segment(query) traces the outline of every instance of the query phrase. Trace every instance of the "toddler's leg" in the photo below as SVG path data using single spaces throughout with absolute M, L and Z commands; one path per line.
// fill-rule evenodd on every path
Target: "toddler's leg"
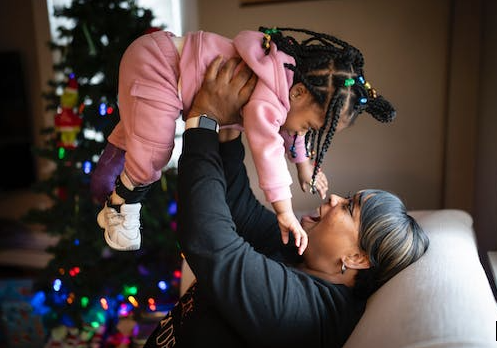
M 110 247 L 117 250 L 139 250 L 141 243 L 141 229 L 140 214 L 141 204 L 151 184 L 160 179 L 162 169 L 169 161 L 174 145 L 175 123 L 183 106 L 178 96 L 177 80 L 179 75 L 178 66 L 178 53 L 170 37 L 163 32 L 155 34 L 143 35 L 136 40 L 128 47 L 121 60 L 119 74 L 119 98 L 120 122 L 125 139 L 121 144 L 113 132 L 109 137 L 109 141 L 125 149 L 125 158 L 124 165 L 119 172 L 113 190 L 97 218 L 97 222 L 104 230 L 104 237 Z

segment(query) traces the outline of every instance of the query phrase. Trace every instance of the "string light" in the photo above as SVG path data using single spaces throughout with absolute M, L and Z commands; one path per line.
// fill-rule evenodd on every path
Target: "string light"
M 73 267 L 73 268 L 69 270 L 69 272 L 70 276 L 74 277 L 78 274 L 80 273 L 80 268 L 78 267 Z
M 138 307 L 139 306 L 138 301 L 133 297 L 135 296 L 128 296 L 128 300 L 134 307 Z
M 123 290 L 124 295 L 126 296 L 131 295 L 136 295 L 138 291 L 137 287 L 135 286 L 128 286 L 124 285 Z
M 66 300 L 66 301 L 68 304 L 72 304 L 73 303 L 75 298 L 75 294 L 72 292 L 71 292 Z
M 179 279 L 180 277 L 181 279 L 181 271 L 179 270 L 175 270 L 173 273 L 173 275 L 174 277 Z
M 43 291 L 39 291 L 35 293 L 30 301 L 30 303 L 33 309 L 33 314 L 42 315 L 46 314 L 50 312 L 50 308 L 44 304 L 46 300 L 46 296 L 44 292 Z
M 63 147 L 59 147 L 58 150 L 58 157 L 60 160 L 64 159 L 65 155 L 65 149 Z
M 81 305 L 82 308 L 86 308 L 87 307 L 89 302 L 89 298 L 85 296 L 83 296 L 80 301 Z
M 121 316 L 128 316 L 133 308 L 133 306 L 129 304 L 123 303 L 122 303 L 119 308 L 118 311 L 118 315 Z
M 100 301 L 101 306 L 106 312 L 109 308 L 108 302 L 106 298 L 101 298 Z
M 92 168 L 92 163 L 88 160 L 83 163 L 83 171 L 85 174 L 89 174 L 91 172 Z
M 177 202 L 173 200 L 173 201 L 170 202 L 168 207 L 168 211 L 169 215 L 176 215 L 177 211 Z
M 99 108 L 99 113 L 101 116 L 105 116 L 107 113 L 107 104 L 106 106 L 105 102 L 101 102 L 103 103 L 100 103 Z
M 166 291 L 168 287 L 166 282 L 164 280 L 160 280 L 162 281 L 159 281 L 157 285 L 160 290 L 162 291 Z
M 149 298 L 148 301 L 149 309 L 152 311 L 156 311 L 157 307 L 156 308 L 155 300 L 153 298 Z
M 53 283 L 53 288 L 55 292 L 56 290 L 56 292 L 60 291 L 62 285 L 62 281 L 61 280 L 57 278 L 58 279 L 55 279 Z

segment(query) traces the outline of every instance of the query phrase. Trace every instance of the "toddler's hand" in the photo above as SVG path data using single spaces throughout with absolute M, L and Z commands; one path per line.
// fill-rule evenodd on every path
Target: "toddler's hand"
M 311 183 L 314 165 L 313 167 L 311 160 L 300 163 L 297 163 L 297 167 L 298 177 L 301 188 L 304 192 L 310 192 L 311 188 Z M 327 197 L 328 185 L 328 181 L 325 174 L 320 170 L 319 170 L 316 176 L 315 181 L 315 187 L 318 194 L 320 195 L 321 199 L 325 199 Z
M 302 255 L 307 246 L 308 242 L 308 238 L 307 234 L 303 229 L 293 212 L 286 212 L 278 214 L 277 213 L 277 217 L 281 232 L 282 237 L 282 241 L 287 244 L 289 240 L 289 234 L 291 230 L 295 239 L 295 244 L 298 249 L 299 255 Z

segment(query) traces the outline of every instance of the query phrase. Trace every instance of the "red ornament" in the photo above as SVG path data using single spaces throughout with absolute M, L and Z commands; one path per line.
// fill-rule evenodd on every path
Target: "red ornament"
M 78 84 L 74 74 L 71 74 L 60 98 L 60 107 L 58 112 L 55 116 L 54 121 L 55 130 L 57 134 L 57 146 L 67 149 L 74 149 L 77 145 L 76 138 L 81 128 L 82 120 L 78 115 L 78 107 L 77 107 L 79 95 L 78 94 Z
M 67 149 L 72 149 L 76 148 L 77 143 L 76 141 L 77 135 L 81 129 L 82 119 L 74 112 L 72 108 L 64 108 L 55 116 L 54 121 L 55 129 L 58 134 L 57 146 L 63 147 Z

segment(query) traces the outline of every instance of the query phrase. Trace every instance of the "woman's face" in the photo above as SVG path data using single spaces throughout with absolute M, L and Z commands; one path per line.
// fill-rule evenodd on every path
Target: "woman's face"
M 301 223 L 303 229 L 308 233 L 309 243 L 304 253 L 304 257 L 307 267 L 317 270 L 324 270 L 329 269 L 331 263 L 339 263 L 342 257 L 359 253 L 359 242 L 360 208 L 359 194 L 355 194 L 352 198 L 345 198 L 332 194 L 327 202 L 321 205 L 317 210 L 317 214 L 313 216 L 302 216 Z

